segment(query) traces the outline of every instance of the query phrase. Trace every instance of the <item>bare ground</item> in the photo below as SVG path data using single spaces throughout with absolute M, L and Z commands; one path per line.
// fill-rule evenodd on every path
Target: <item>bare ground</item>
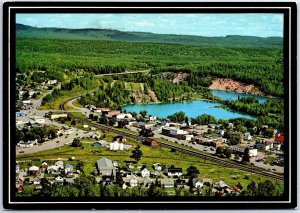
M 247 93 L 255 95 L 261 95 L 263 96 L 264 94 L 260 89 L 252 84 L 248 85 L 231 79 L 225 78 L 220 78 L 213 80 L 212 84 L 209 87 L 209 89 L 213 89 L 231 91 Z

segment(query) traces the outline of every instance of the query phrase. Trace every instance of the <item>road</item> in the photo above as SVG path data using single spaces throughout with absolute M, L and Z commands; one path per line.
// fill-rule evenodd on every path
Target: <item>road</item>
M 115 73 L 103 74 L 93 75 L 96 76 L 107 76 L 118 75 L 131 74 L 146 73 L 151 71 L 149 70 L 143 70 L 141 71 L 137 71 L 129 72 L 127 71 L 119 73 Z

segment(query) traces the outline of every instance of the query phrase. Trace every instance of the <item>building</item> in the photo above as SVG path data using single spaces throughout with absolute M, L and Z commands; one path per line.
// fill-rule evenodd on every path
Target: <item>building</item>
M 31 104 L 31 100 L 23 100 L 22 103 L 26 105 L 27 104 Z
M 115 176 L 116 174 L 116 169 L 113 165 L 112 161 L 110 159 L 104 158 L 102 158 L 96 161 L 96 168 L 98 172 L 99 175 L 106 176 L 111 176 L 111 175 Z
M 182 176 L 182 168 L 169 168 L 168 167 L 167 172 L 168 177 L 178 177 Z
M 198 188 L 202 188 L 204 185 L 204 180 L 201 178 L 194 178 L 192 179 L 193 187 Z
M 66 118 L 69 116 L 65 113 L 60 113 L 62 114 L 51 114 L 50 113 L 49 118 L 52 120 L 60 118 Z
M 274 141 L 274 143 L 277 143 L 284 144 L 284 135 L 278 132 L 275 136 Z
M 133 116 L 129 113 L 121 113 L 117 115 L 116 118 L 119 119 L 131 119 L 132 117 Z
M 123 150 L 124 148 L 124 144 L 122 143 L 117 142 L 119 141 L 115 141 L 111 143 L 110 144 L 110 148 L 108 149 L 116 151 L 119 150 Z
M 243 155 L 246 148 L 247 147 L 232 146 L 228 147 L 235 153 Z M 249 156 L 252 157 L 256 157 L 257 155 L 257 149 L 251 148 L 248 147 L 249 151 Z
M 155 140 L 150 138 L 146 138 L 143 143 L 145 145 L 147 145 L 153 147 L 157 147 L 158 145 L 157 141 L 155 141 Z
M 171 136 L 175 137 L 179 135 L 187 135 L 188 133 L 187 131 L 174 127 L 163 127 L 162 130 L 162 134 L 169 136 Z
M 218 129 L 214 131 L 221 136 L 224 136 L 225 131 L 220 129 Z
M 16 112 L 16 117 L 24 117 L 28 115 L 24 112 Z
M 65 167 L 65 174 L 72 173 L 73 173 L 73 166 L 69 164 L 66 164 Z
M 252 137 L 249 132 L 245 132 L 243 135 L 243 139 L 246 140 L 252 140 Z
M 262 150 L 267 150 L 265 151 L 272 149 L 273 149 L 273 142 L 271 141 L 265 141 L 261 140 L 261 141 L 256 143 L 255 146 L 257 149 Z
M 32 119 L 36 122 L 34 123 L 45 124 L 45 118 L 37 116 L 33 116 Z
M 50 80 L 46 83 L 49 85 L 53 85 L 57 83 L 57 80 Z
M 141 172 L 141 176 L 144 177 L 150 177 L 150 173 L 151 174 L 149 170 L 145 167 L 142 167 Z

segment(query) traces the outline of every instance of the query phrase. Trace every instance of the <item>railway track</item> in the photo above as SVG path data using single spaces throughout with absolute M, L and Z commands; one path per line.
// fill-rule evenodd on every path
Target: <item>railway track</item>
M 160 141 L 157 141 L 159 145 L 166 148 L 175 149 L 176 151 L 191 155 L 197 157 L 217 163 L 223 166 L 237 169 L 253 173 L 278 180 L 284 180 L 284 176 L 279 174 L 274 173 L 265 171 L 265 170 L 254 167 L 250 167 L 243 165 L 239 165 L 239 164 L 220 159 L 220 158 L 206 154 L 186 149 L 183 147 L 174 146 Z M 86 121 L 85 122 L 85 123 L 97 128 L 99 128 L 105 131 L 110 131 L 115 133 L 118 134 L 129 137 L 136 140 L 140 142 L 143 142 L 145 138 L 144 137 L 135 135 L 131 133 L 126 132 L 94 122 Z M 64 105 L 68 102 L 76 98 L 80 97 L 81 96 L 77 96 L 69 99 L 60 104 L 60 108 L 61 110 L 65 110 Z

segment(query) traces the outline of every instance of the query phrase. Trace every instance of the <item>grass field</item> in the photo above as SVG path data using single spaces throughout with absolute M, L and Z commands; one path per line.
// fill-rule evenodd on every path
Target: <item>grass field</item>
M 130 82 L 126 82 L 125 87 L 125 89 L 130 90 L 139 91 L 143 90 L 144 87 L 144 83 L 138 83 Z

